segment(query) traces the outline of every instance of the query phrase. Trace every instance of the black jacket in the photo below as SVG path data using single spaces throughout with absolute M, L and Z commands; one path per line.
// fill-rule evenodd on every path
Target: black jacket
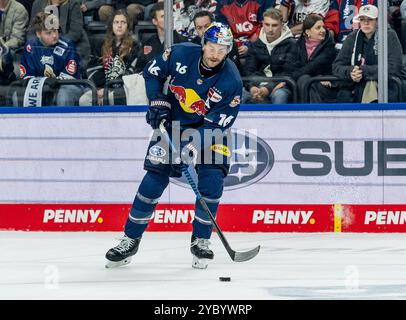
M 3 59 L 1 63 L 2 64 L 2 68 L 0 71 L 0 86 L 4 86 L 7 85 L 16 80 L 16 77 L 14 71 L 14 65 L 12 61 L 11 61 L 7 63 Z M 0 57 L 1 60 L 3 58 L 1 57 Z
M 163 52 L 164 48 L 164 43 L 161 43 L 158 34 L 154 34 L 142 43 L 140 53 L 139 53 L 135 69 L 135 72 L 138 73 L 142 71 L 148 62 L 152 60 L 154 57 Z M 179 34 L 178 32 L 174 31 L 173 34 L 173 43 L 187 42 L 188 40 L 187 38 Z
M 249 47 L 245 65 L 246 72 L 246 76 L 265 76 L 264 70 L 269 66 L 272 72 L 273 77 L 286 76 L 291 77 L 293 73 L 299 65 L 297 59 L 298 53 L 298 49 L 295 38 L 287 38 L 274 47 L 270 56 L 266 45 L 259 39 L 252 43 L 252 47 Z M 271 83 L 268 89 L 272 89 L 277 83 Z M 247 89 L 253 85 L 255 85 L 255 81 L 248 84 Z
M 304 36 L 302 35 L 297 42 L 298 50 L 298 63 L 301 65 L 293 72 L 292 76 L 296 81 L 300 76 L 305 75 L 315 76 L 322 75 L 332 75 L 332 65 L 336 57 L 337 53 L 337 49 L 335 47 L 335 43 L 327 31 L 326 37 L 315 49 L 309 59 L 308 57 L 305 42 L 306 40 Z
M 358 30 L 351 33 L 346 39 L 343 44 L 343 46 L 336 58 L 333 64 L 333 75 L 337 76 L 338 78 L 348 80 L 349 83 L 353 83 L 350 75 L 353 68 L 352 61 L 352 55 L 355 45 Z M 400 77 L 402 69 L 402 50 L 400 42 L 395 31 L 388 29 L 388 70 L 389 76 L 394 77 L 392 76 Z M 370 65 L 366 64 L 361 66 L 365 80 L 377 80 L 378 76 L 378 64 Z M 369 40 L 373 43 L 369 43 L 368 47 L 374 47 L 375 43 L 374 36 Z M 359 32 L 363 32 L 360 29 Z
M 105 83 L 109 80 L 113 80 L 120 79 L 124 75 L 133 74 L 135 70 L 135 66 L 139 50 L 138 44 L 134 41 L 132 49 L 129 54 L 124 57 L 123 62 L 119 57 L 119 50 L 113 42 L 113 51 L 110 63 L 104 64 L 101 57 L 94 58 L 89 64 L 89 66 L 86 71 L 89 80 L 93 81 L 98 88 L 104 87 Z

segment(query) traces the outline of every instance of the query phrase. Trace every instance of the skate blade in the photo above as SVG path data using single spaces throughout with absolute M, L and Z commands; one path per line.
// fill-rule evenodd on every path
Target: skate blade
M 208 265 L 209 259 L 200 259 L 195 256 L 193 256 L 192 267 L 196 269 L 207 269 Z
M 120 261 L 114 262 L 116 261 L 108 261 L 105 266 L 105 268 L 111 269 L 109 268 L 115 268 L 129 264 L 131 261 L 131 257 L 129 257 Z

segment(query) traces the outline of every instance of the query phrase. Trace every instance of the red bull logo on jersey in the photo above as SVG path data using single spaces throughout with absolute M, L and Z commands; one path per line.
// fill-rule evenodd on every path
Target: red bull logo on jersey
M 199 96 L 195 90 L 181 86 L 170 84 L 169 87 L 170 90 L 175 96 L 183 110 L 188 113 L 196 113 L 199 115 L 204 115 L 207 113 L 207 109 L 206 102 Z

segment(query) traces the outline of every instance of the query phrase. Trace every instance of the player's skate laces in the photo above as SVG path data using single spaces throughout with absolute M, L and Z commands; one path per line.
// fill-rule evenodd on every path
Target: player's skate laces
M 132 239 L 125 235 L 121 239 L 120 243 L 115 247 L 111 248 L 106 254 L 106 258 L 108 262 L 106 266 L 108 268 L 115 267 L 127 264 L 131 262 L 131 257 L 137 253 L 139 245 L 141 238 Z
M 199 269 L 206 269 L 208 265 L 208 260 L 212 260 L 214 258 L 214 254 L 212 250 L 209 249 L 210 242 L 208 239 L 198 238 L 192 237 L 191 247 L 190 249 L 193 256 L 192 268 L 193 267 Z

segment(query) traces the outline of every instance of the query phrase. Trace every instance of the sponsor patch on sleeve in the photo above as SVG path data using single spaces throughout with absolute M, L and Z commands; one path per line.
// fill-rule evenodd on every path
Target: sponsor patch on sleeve
M 216 144 L 211 146 L 211 150 L 215 152 L 223 155 L 227 157 L 231 157 L 231 153 L 230 149 L 226 146 L 221 144 Z
M 20 63 L 19 69 L 20 73 L 20 77 L 21 79 L 25 77 L 26 73 L 26 71 L 25 67 L 21 64 Z
M 231 106 L 229 107 L 235 107 L 241 103 L 241 99 L 240 96 L 235 96 L 232 101 L 231 101 L 229 105 Z
M 145 46 L 144 45 L 143 50 L 144 55 L 147 55 L 152 52 L 152 46 Z
M 75 60 L 69 60 L 68 65 L 67 63 L 66 68 L 67 72 L 71 75 L 74 75 L 76 73 L 77 69 L 77 64 Z
M 54 50 L 54 54 L 58 55 L 59 56 L 63 56 L 64 52 L 65 54 L 65 49 L 59 46 L 56 46 Z

